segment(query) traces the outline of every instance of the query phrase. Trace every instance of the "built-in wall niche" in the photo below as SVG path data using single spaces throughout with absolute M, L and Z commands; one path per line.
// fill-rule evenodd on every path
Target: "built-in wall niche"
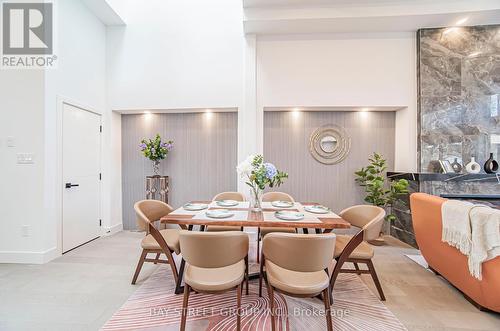
M 186 113 L 166 113 L 142 112 L 135 114 L 122 114 L 122 174 L 123 196 L 123 223 L 125 229 L 136 229 L 133 205 L 136 201 L 145 199 L 145 176 L 152 173 L 152 163 L 142 155 L 139 147 L 140 141 L 144 138 L 151 138 L 158 133 L 164 138 L 173 140 L 174 147 L 167 157 L 161 164 L 161 174 L 170 176 L 169 204 L 174 208 L 192 200 L 210 200 L 215 194 L 225 191 L 234 191 L 237 187 L 235 168 L 237 163 L 237 112 L 219 112 L 211 110 Z
M 289 177 L 281 187 L 276 189 L 289 193 L 298 201 L 315 201 L 323 204 L 338 212 L 347 207 L 356 204 L 363 203 L 364 192 L 355 182 L 354 172 L 367 165 L 369 156 L 375 152 L 381 153 L 388 161 L 389 171 L 394 165 L 395 137 L 395 111 L 306 111 L 302 110 L 288 111 L 272 111 L 268 109 L 264 113 L 264 153 L 266 160 L 273 163 L 280 169 L 289 173 Z M 319 162 L 310 154 L 310 141 L 311 135 L 326 124 L 331 124 L 340 129 L 350 139 L 351 145 L 349 152 L 341 162 L 330 164 Z M 318 141 L 318 149 L 324 148 L 328 150 L 335 147 L 337 142 L 328 137 L 333 135 L 323 135 Z M 326 140 L 321 144 L 322 138 Z

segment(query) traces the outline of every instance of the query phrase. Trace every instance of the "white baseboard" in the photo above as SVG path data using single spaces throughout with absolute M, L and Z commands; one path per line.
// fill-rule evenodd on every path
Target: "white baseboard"
M 31 264 L 43 264 L 48 262 L 62 255 L 57 250 L 56 246 L 45 251 L 38 252 L 28 251 L 0 251 L 0 263 L 8 263 Z
M 123 224 L 121 223 L 108 227 L 103 227 L 102 230 L 102 236 L 109 236 L 119 232 L 123 230 Z

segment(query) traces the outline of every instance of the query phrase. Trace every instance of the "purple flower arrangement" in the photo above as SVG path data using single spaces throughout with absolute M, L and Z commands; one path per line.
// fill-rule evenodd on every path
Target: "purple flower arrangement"
M 170 140 L 166 142 L 162 142 L 162 140 L 159 134 L 157 134 L 154 139 L 143 139 L 139 147 L 144 156 L 152 161 L 159 161 L 165 159 L 170 151 L 172 150 L 173 146 L 173 142 L 174 141 Z

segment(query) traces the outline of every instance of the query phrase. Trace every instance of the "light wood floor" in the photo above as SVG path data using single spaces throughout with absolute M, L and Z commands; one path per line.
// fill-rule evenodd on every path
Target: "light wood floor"
M 145 265 L 136 286 L 129 285 L 140 252 L 139 243 L 144 234 L 131 232 L 122 232 L 112 236 L 99 239 L 73 251 L 50 263 L 43 265 L 26 265 L 0 264 L 0 330 L 98 330 L 147 277 L 155 270 L 156 266 L 149 264 Z M 463 298 L 460 293 L 443 280 L 407 258 L 403 254 L 415 254 L 417 251 L 392 238 L 388 238 L 389 245 L 376 248 L 375 263 L 387 297 L 386 306 L 411 330 L 500 330 L 500 315 L 480 312 Z M 376 292 L 369 276 L 362 275 L 363 279 L 376 294 Z

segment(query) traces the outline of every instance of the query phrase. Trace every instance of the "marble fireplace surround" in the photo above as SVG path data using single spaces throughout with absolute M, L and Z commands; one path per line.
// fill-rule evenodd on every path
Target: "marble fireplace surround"
M 473 200 L 481 195 L 490 197 L 482 202 L 488 201 L 494 205 L 500 204 L 500 200 L 495 198 L 500 192 L 500 184 L 495 176 L 485 174 L 460 176 L 427 174 L 438 170 L 433 167 L 436 160 L 448 160 L 452 164 L 456 158 L 464 167 L 472 157 L 482 166 L 492 152 L 498 161 L 500 156 L 500 25 L 423 29 L 417 31 L 417 77 L 418 81 L 417 110 L 419 172 L 410 174 L 392 173 L 393 178 L 406 178 L 410 180 L 410 192 L 418 191 L 441 196 L 458 197 L 466 195 L 466 200 Z M 411 220 L 408 197 L 404 197 L 394 208 L 398 220 L 391 225 L 391 234 L 412 245 L 416 246 Z

